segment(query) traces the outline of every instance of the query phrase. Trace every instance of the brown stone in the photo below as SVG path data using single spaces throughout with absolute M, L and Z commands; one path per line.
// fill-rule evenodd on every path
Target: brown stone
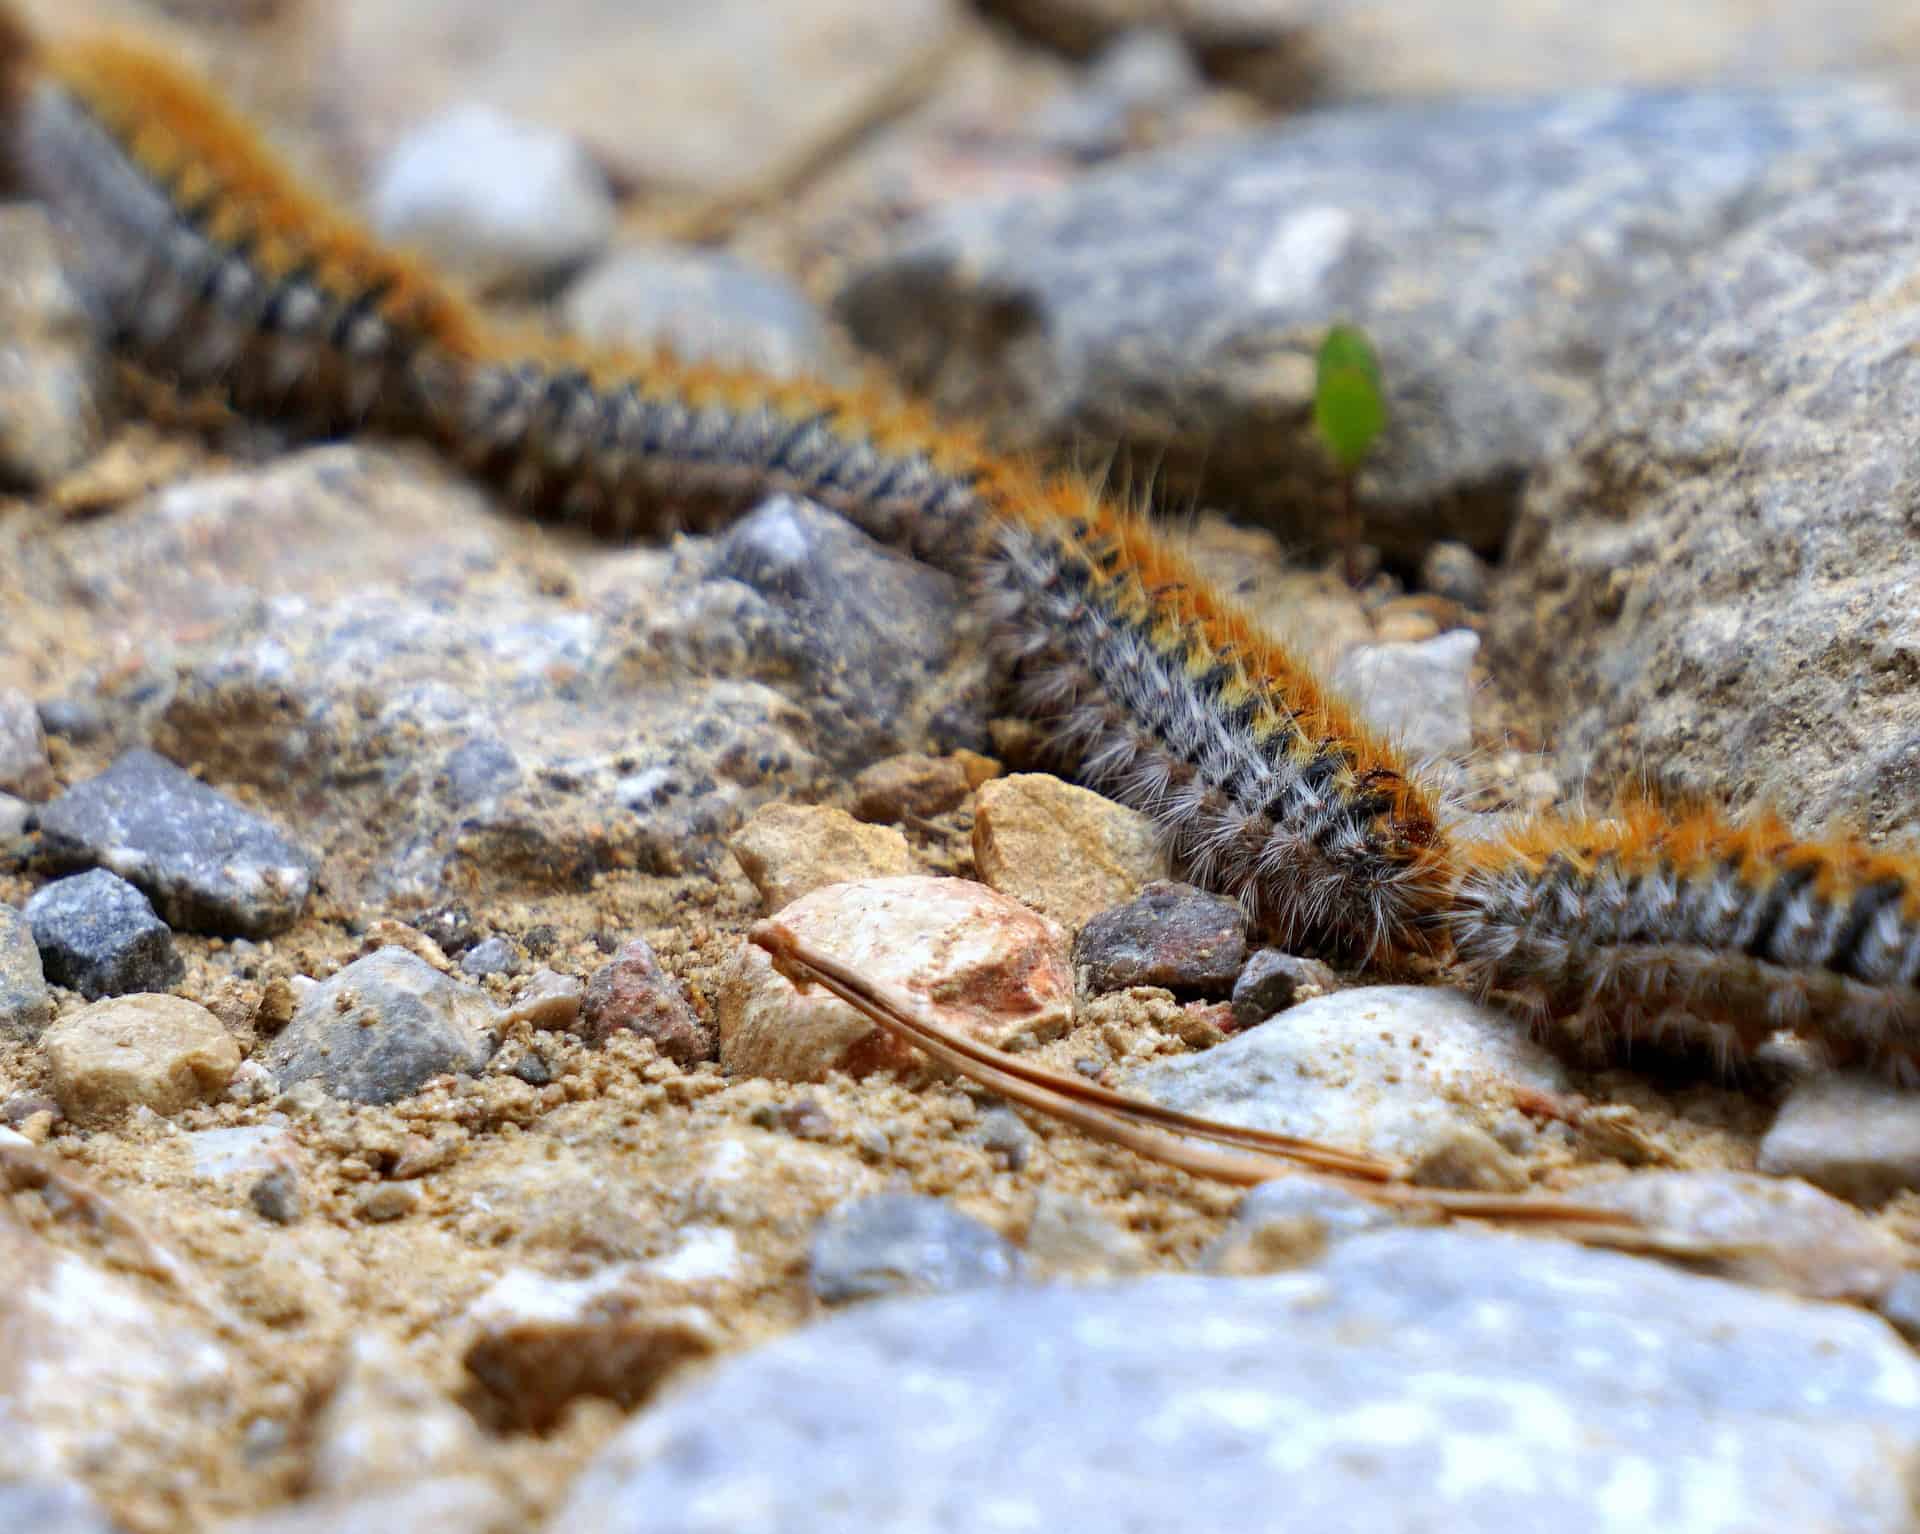
M 42 1037 L 52 1073 L 54 1094 L 67 1117 L 87 1126 L 107 1123 L 140 1105 L 164 1116 L 219 1097 L 241 1062 L 239 1048 L 212 1014 L 195 1003 L 168 995 L 140 994 L 101 1000 L 59 1020 Z
M 579 1012 L 578 1032 L 590 1042 L 601 1046 L 614 1031 L 628 1031 L 652 1039 L 662 1054 L 684 1066 L 712 1057 L 714 1044 L 710 1030 L 697 1018 L 673 978 L 663 971 L 647 942 L 634 937 L 588 981 Z
M 906 839 L 892 827 L 863 824 L 839 808 L 777 803 L 763 807 L 731 839 L 728 845 L 770 912 L 778 911 L 800 897 L 827 885 L 862 879 L 906 875 L 915 869 Z
M 1149 882 L 1167 877 L 1167 863 L 1147 818 L 1110 800 L 1046 774 L 1021 774 L 984 783 L 977 795 L 973 847 L 978 874 L 984 882 L 1073 930 L 1097 913 L 1132 899 Z

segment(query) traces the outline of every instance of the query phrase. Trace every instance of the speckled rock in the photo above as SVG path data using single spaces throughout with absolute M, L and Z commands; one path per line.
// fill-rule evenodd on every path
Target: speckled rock
M 901 987 L 924 998 L 949 1026 L 996 1047 L 1014 1047 L 1056 1036 L 1072 1023 L 1073 983 L 1063 931 L 1055 924 L 984 886 L 963 880 L 912 876 L 827 886 L 783 909 L 780 924 L 877 981 Z M 744 941 L 722 981 L 717 1006 L 721 1060 L 732 1073 L 815 1081 L 838 1069 L 860 1076 L 884 1069 L 918 1074 L 926 1063 L 913 1047 L 896 1041 L 845 1004 L 816 988 L 803 995 L 775 970 L 764 951 Z
M 980 880 L 1074 931 L 1098 913 L 1135 897 L 1150 881 L 1168 877 L 1167 861 L 1147 818 L 1090 791 L 1046 774 L 1018 774 L 984 783 L 978 790 L 972 844 Z
M 1241 1027 L 1252 1027 L 1293 1005 L 1342 989 L 1342 982 L 1329 966 L 1318 960 L 1302 958 L 1277 949 L 1264 948 L 1254 952 L 1234 981 L 1232 992 L 1233 1019 Z
M 1920 1364 L 1877 1317 L 1680 1273 L 1631 1257 L 1552 1242 L 1453 1231 L 1403 1230 L 1353 1237 L 1312 1270 L 1253 1281 L 1173 1276 L 1104 1286 L 992 1289 L 860 1308 L 728 1362 L 629 1425 L 588 1467 L 546 1534 L 715 1534 L 738 1526 L 741 1507 L 766 1534 L 816 1529 L 824 1505 L 846 1525 L 917 1534 L 976 1525 L 984 1486 L 1005 1526 L 1152 1529 L 1170 1534 L 1271 1527 L 1278 1507 L 1291 1527 L 1502 1534 L 1524 1525 L 1581 1534 L 1654 1526 L 1687 1534 L 1743 1528 L 1905 1529 L 1910 1519 L 1906 1479 L 1920 1445 Z M 912 1379 L 914 1390 L 875 1392 L 873 1379 Z M 1150 1453 L 1142 1451 L 1141 1423 L 1158 1424 Z
M 475 1301 L 465 1320 L 473 1334 L 462 1355 L 463 1366 L 485 1394 L 485 1412 L 496 1423 L 512 1430 L 541 1431 L 553 1426 L 573 1401 L 591 1395 L 630 1409 L 650 1398 L 680 1365 L 709 1357 L 723 1345 L 726 1334 L 708 1311 L 632 1265 L 613 1265 L 582 1279 L 558 1279 L 521 1269 L 508 1272 Z
M 1183 998 L 1218 998 L 1230 995 L 1247 958 L 1244 914 L 1236 902 L 1182 884 L 1156 880 L 1127 903 L 1099 913 L 1086 922 L 1074 940 L 1073 961 L 1089 992 L 1097 993 L 1137 986 L 1160 986 Z
M 104 435 L 104 414 L 111 391 L 108 367 L 83 304 L 63 274 L 55 233 L 45 213 L 38 207 L 15 205 L 0 210 L 0 450 L 0 481 L 13 488 L 38 489 L 78 466 L 98 449 Z
M 796 899 L 826 885 L 867 878 L 902 876 L 914 871 L 913 857 L 903 834 L 890 827 L 863 824 L 843 810 L 830 806 L 805 806 L 780 802 L 761 807 L 727 843 L 745 874 L 760 892 L 764 909 L 776 913 Z
M 676 981 L 661 968 L 650 946 L 639 937 L 630 939 L 586 984 L 576 1027 L 583 1037 L 595 1045 L 603 1045 L 614 1031 L 627 1031 L 651 1039 L 662 1054 L 686 1067 L 712 1057 L 716 1048 L 712 1031 L 697 1018 Z
M 38 709 L 31 698 L 18 689 L 0 688 L 0 791 L 29 800 L 44 800 L 52 790 L 53 780 L 47 753 L 47 744 Z
M 310 1079 L 334 1096 L 365 1103 L 390 1103 L 413 1093 L 436 1075 L 477 1072 L 491 1052 L 487 1032 L 494 1024 L 493 1007 L 482 992 L 449 979 L 403 948 L 386 947 L 351 964 L 304 993 L 290 1023 L 262 1052 L 261 1060 L 287 1089 Z
M 486 101 L 516 117 L 572 134 L 632 184 L 713 195 L 760 186 L 799 150 L 841 130 L 953 24 L 954 8 L 943 0 L 733 0 L 650 11 L 641 27 L 629 0 L 553 0 L 534 8 L 483 0 L 396 7 L 383 0 L 346 0 L 328 28 L 324 100 L 354 144 L 370 159 L 404 124 L 455 101 Z
M 54 1094 L 65 1116 L 88 1127 L 106 1124 L 141 1106 L 165 1117 L 221 1095 L 242 1059 L 238 1047 L 211 1011 L 179 997 L 142 994 L 102 1000 L 67 1014 L 43 1033 L 41 1042 L 50 1066 Z
M 1353 702 L 1369 726 L 1396 741 L 1414 758 L 1450 758 L 1465 752 L 1472 746 L 1471 672 L 1481 641 L 1470 629 L 1454 629 L 1423 641 L 1357 646 L 1343 656 L 1332 674 L 1335 687 Z
M 1848 1074 L 1818 1075 L 1794 1087 L 1758 1148 L 1757 1165 L 1762 1172 L 1800 1177 L 1841 1197 L 1872 1205 L 1905 1190 L 1920 1188 L 1920 1096 L 1878 1079 Z
M 76 785 L 44 808 L 39 821 L 48 857 L 64 866 L 102 865 L 145 892 L 171 927 L 230 936 L 265 937 L 285 928 L 298 918 L 311 891 L 314 859 L 269 823 L 153 752 L 137 748 L 120 756 L 106 772 Z
M 41 960 L 28 920 L 13 907 L 0 901 L 0 1039 L 31 1041 L 38 1037 L 50 1019 L 52 1011 Z
M 988 1227 L 937 1198 L 888 1193 L 862 1199 L 839 1208 L 817 1228 L 809 1248 L 808 1281 L 816 1297 L 829 1306 L 908 1293 L 933 1293 L 1011 1282 L 1021 1276 L 1021 1253 Z
M 183 977 L 186 965 L 174 948 L 172 930 L 158 918 L 147 898 L 129 883 L 102 868 L 47 884 L 28 901 L 25 911 L 48 978 L 91 999 L 144 991 L 166 991 Z
M 1442 536 L 1488 551 L 1501 543 L 1526 474 L 1593 405 L 1598 367 L 1621 336 L 1648 321 L 1663 287 L 1777 191 L 1819 184 L 1827 172 L 1788 161 L 1913 133 L 1887 95 L 1835 86 L 1781 92 L 1599 93 L 1529 100 L 1345 108 L 1303 117 L 1254 139 L 1171 151 L 1082 178 L 1055 194 L 955 208 L 918 227 L 842 291 L 837 311 L 858 337 L 943 405 L 985 415 L 1015 444 L 1085 453 L 1088 442 L 1121 442 L 1173 505 L 1228 504 L 1259 515 L 1293 538 L 1326 538 L 1335 488 L 1309 419 L 1316 347 L 1333 315 L 1364 325 L 1381 355 L 1390 419 L 1361 481 L 1370 538 L 1409 553 Z
M 1602 375 L 1603 409 L 1530 490 L 1494 615 L 1494 669 L 1552 706 L 1563 774 L 1571 782 L 1626 782 L 1772 804 L 1805 831 L 1840 817 L 1879 831 L 1920 829 L 1920 736 L 1914 732 L 1920 558 L 1911 531 L 1920 512 L 1920 473 L 1893 423 L 1920 409 L 1920 310 L 1911 303 L 1907 274 L 1920 258 L 1920 155 L 1877 168 L 1864 157 L 1851 175 L 1843 167 L 1734 238 L 1654 313 L 1645 338 L 1619 348 Z
M 1450 1149 L 1460 1130 L 1488 1131 L 1511 1104 L 1515 1088 L 1552 1093 L 1566 1090 L 1565 1068 L 1509 1017 L 1441 987 L 1377 986 L 1347 990 L 1306 1002 L 1209 1051 L 1135 1070 L 1123 1087 L 1172 1108 L 1274 1131 L 1322 1139 L 1416 1161 L 1430 1152 Z
M 391 146 L 374 176 L 368 199 L 372 220 L 381 236 L 429 254 L 437 264 L 486 289 L 531 289 L 558 273 L 578 268 L 602 251 L 612 234 L 617 216 L 606 180 L 580 145 L 563 134 L 517 120 L 488 106 L 468 103 L 420 124 Z
M 1890 1289 L 1905 1264 L 1901 1244 L 1850 1206 L 1798 1180 L 1722 1171 L 1651 1171 L 1579 1189 L 1581 1201 L 1635 1213 L 1656 1231 L 1702 1245 L 1706 1249 L 1698 1260 L 1704 1270 L 1821 1299 L 1876 1301 Z
M 835 364 L 824 321 L 802 293 L 782 279 L 711 251 L 680 247 L 625 248 L 613 253 L 584 274 L 565 294 L 563 313 L 568 329 L 600 345 L 622 345 L 643 350 L 662 343 L 684 358 L 748 367 L 781 375 L 825 376 Z
M 310 1497 L 253 1517 L 224 1521 L 214 1527 L 214 1534 L 349 1534 L 363 1530 L 405 1530 L 409 1534 L 519 1534 L 526 1527 L 523 1512 L 513 1498 L 479 1475 L 424 1478 L 410 1483 L 356 1494 Z

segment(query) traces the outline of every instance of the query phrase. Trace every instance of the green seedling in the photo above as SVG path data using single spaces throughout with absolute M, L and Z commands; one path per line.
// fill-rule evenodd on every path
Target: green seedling
M 1351 325 L 1336 324 L 1329 330 L 1317 354 L 1313 425 L 1339 477 L 1341 498 L 1340 541 L 1344 550 L 1347 578 L 1353 585 L 1359 581 L 1358 545 L 1361 527 L 1357 494 L 1358 475 L 1371 448 L 1386 424 L 1386 410 L 1377 356 L 1363 331 Z

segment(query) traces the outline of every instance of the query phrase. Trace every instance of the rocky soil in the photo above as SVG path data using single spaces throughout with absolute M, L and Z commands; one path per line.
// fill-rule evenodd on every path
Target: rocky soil
M 1031 767 L 1022 730 L 998 716 L 965 593 L 814 505 L 775 498 L 713 534 L 613 549 L 519 523 L 450 467 L 406 445 L 294 441 L 125 376 L 98 350 L 39 208 L 0 212 L 0 1527 L 92 1534 L 1239 1528 L 1499 1529 L 1920 1530 L 1920 1099 L 1788 1051 L 1733 1083 L 1651 1056 L 1599 1071 L 1488 1006 L 1260 947 L 1230 908 L 1174 882 L 1139 817 Z M 1913 476 L 1920 30 L 1895 0 L 1839 7 L 1099 0 L 718 0 L 702 5 L 47 0 L 23 7 L 51 27 L 122 20 L 194 57 L 370 223 L 430 250 L 498 305 L 586 333 L 849 378 L 878 364 L 1023 449 L 1094 467 L 1185 524 L 1197 558 L 1452 776 L 1461 822 L 1651 781 L 1898 838 L 1920 826 L 1920 484 Z M 918 990 L 980 1040 L 1177 1107 L 1394 1155 L 1430 1186 L 1572 1195 L 1639 1215 L 1665 1255 L 1401 1217 L 1304 1178 L 1240 1193 L 1154 1165 L 936 1074 L 830 997 L 796 992 L 743 937 L 769 911 L 866 971 Z M 1393 420 L 1362 485 L 1368 578 L 1352 588 L 1328 548 L 1334 489 L 1307 428 L 1314 345 L 1332 319 L 1362 322 L 1381 347 Z

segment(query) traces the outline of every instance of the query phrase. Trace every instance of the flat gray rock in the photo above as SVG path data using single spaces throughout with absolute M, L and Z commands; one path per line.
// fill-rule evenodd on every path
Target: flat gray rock
M 992 1229 L 937 1198 L 885 1193 L 863 1198 L 836 1209 L 816 1229 L 809 1250 L 809 1284 L 817 1298 L 830 1305 L 905 1293 L 939 1292 L 1008 1282 L 1020 1275 L 1021 1254 Z
M 1861 156 L 1733 238 L 1651 313 L 1645 338 L 1622 346 L 1602 372 L 1596 418 L 1530 487 L 1493 614 L 1492 666 L 1507 684 L 1533 692 L 1556 723 L 1559 768 L 1570 785 L 1653 784 L 1666 792 L 1773 805 L 1804 833 L 1840 821 L 1883 833 L 1920 828 L 1920 604 L 1912 598 L 1920 579 L 1920 471 L 1908 425 L 1920 412 L 1920 315 L 1912 280 L 1920 261 L 1920 157 Z
M 102 868 L 49 883 L 31 897 L 24 911 L 48 978 L 93 1000 L 105 996 L 168 990 L 184 976 L 186 965 L 174 947 L 172 930 L 158 918 L 149 900 L 131 884 Z
M 1536 99 L 1343 108 L 1304 116 L 1259 137 L 1142 158 L 1036 198 L 955 208 L 914 229 L 892 253 L 855 275 L 836 302 L 854 335 L 946 406 L 982 415 L 1014 445 L 1086 453 L 1088 443 L 1122 443 L 1172 504 L 1228 503 L 1299 537 L 1325 539 L 1334 488 L 1309 420 L 1316 348 L 1334 317 L 1364 325 L 1382 358 L 1390 420 L 1362 483 L 1370 537 L 1408 551 L 1445 536 L 1488 550 L 1501 544 L 1526 474 L 1592 406 L 1599 369 L 1620 338 L 1645 326 L 1666 286 L 1779 192 L 1818 184 L 1824 173 L 1807 159 L 1914 133 L 1884 93 L 1834 86 L 1774 91 L 1604 92 Z
M 306 904 L 315 871 L 312 857 L 263 818 L 243 808 L 152 751 L 137 748 L 120 756 L 106 772 L 74 786 L 42 810 L 39 821 L 47 855 L 59 865 L 105 867 L 146 893 L 168 925 L 182 930 L 255 938 L 270 936 L 295 922 Z
M 1762 1172 L 1801 1177 L 1841 1197 L 1873 1205 L 1906 1190 L 1920 1188 L 1920 1094 L 1873 1077 L 1850 1073 L 1818 1075 L 1794 1087 L 1760 1145 L 1756 1163 Z
M 1490 1131 L 1511 1106 L 1515 1088 L 1558 1094 L 1568 1087 L 1563 1065 L 1529 1037 L 1525 1024 L 1442 987 L 1370 986 L 1345 990 L 1304 1002 L 1204 1053 L 1177 1058 L 1131 1072 L 1123 1088 L 1181 1111 L 1415 1160 L 1452 1143 L 1463 1130 Z
M 449 979 L 403 948 L 385 947 L 343 969 L 305 993 L 287 1026 L 258 1057 L 284 1088 L 314 1080 L 333 1096 L 360 1103 L 389 1103 L 412 1094 L 434 1076 L 477 1072 L 490 1056 L 490 1042 L 485 1031 L 493 1020 L 493 1006 L 479 990 Z
M 747 1527 L 770 1534 L 834 1527 L 894 1534 L 1058 1528 L 1185 1534 L 1281 1527 L 1411 1534 L 1551 1528 L 1558 1534 L 1724 1534 L 1755 1530 L 1910 1531 L 1908 1484 L 1920 1447 L 1920 1364 L 1880 1319 L 1549 1241 L 1441 1230 L 1398 1230 L 1347 1239 L 1315 1269 L 1255 1281 L 1176 1276 L 1090 1288 L 997 1289 L 865 1307 L 730 1361 L 637 1419 L 592 1462 L 545 1534 L 715 1534 Z
M 0 902 L 0 1038 L 27 1041 L 38 1038 L 52 1017 L 52 1008 L 40 955 L 26 916 L 10 905 Z

